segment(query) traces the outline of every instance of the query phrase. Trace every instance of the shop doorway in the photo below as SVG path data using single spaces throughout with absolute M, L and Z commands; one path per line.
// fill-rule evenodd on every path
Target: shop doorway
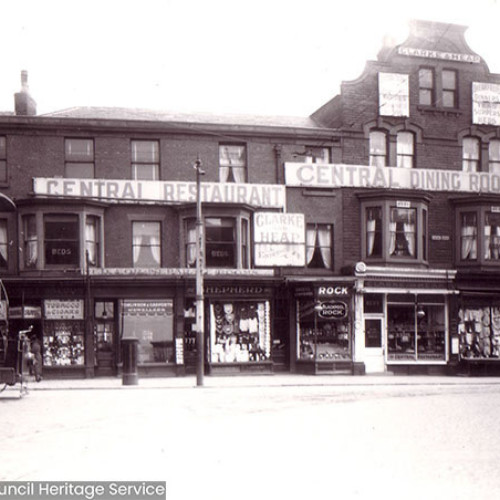
M 385 355 L 384 332 L 385 331 L 384 318 L 380 316 L 375 316 L 365 315 L 364 332 L 365 330 L 365 339 L 364 360 L 366 373 L 385 373 Z
M 95 301 L 94 339 L 95 359 L 95 376 L 111 376 L 116 374 L 116 347 L 117 341 L 115 333 L 115 306 L 113 301 Z

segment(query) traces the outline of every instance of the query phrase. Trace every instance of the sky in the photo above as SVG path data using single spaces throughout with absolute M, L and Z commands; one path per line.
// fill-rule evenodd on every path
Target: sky
M 2 28 L 0 32 L 2 55 L 0 86 L 0 111 L 14 111 L 14 93 L 19 91 L 21 70 L 28 70 L 30 91 L 37 104 L 38 115 L 76 106 L 104 106 L 137 108 L 192 113 L 308 116 L 340 92 L 340 83 L 359 77 L 367 60 L 375 59 L 385 35 L 393 36 L 399 44 L 407 38 L 409 19 L 422 19 L 467 25 L 466 39 L 471 48 L 486 60 L 491 72 L 500 74 L 500 0 L 157 0 L 2 0 Z

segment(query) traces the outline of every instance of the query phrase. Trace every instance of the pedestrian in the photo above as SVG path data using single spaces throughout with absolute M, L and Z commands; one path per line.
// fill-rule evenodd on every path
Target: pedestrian
M 31 345 L 31 352 L 33 356 L 32 362 L 33 370 L 33 375 L 35 376 L 35 380 L 39 383 L 42 379 L 42 362 L 41 345 L 37 337 L 35 337 Z

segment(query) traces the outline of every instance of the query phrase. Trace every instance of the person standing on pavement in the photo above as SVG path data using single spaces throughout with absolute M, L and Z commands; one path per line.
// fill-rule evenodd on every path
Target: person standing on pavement
M 32 363 L 33 361 L 33 375 L 35 376 L 35 380 L 39 383 L 42 379 L 42 364 L 41 345 L 37 337 L 35 337 L 31 345 L 31 352 L 33 356 Z

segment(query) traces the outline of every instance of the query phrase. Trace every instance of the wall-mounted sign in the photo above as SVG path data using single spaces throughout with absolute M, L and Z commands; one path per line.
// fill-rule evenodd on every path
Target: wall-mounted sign
M 475 124 L 483 124 L 496 126 L 500 125 L 500 84 L 472 82 L 473 122 Z
M 40 319 L 42 316 L 41 307 L 33 306 L 24 306 L 22 307 L 11 307 L 9 310 L 9 317 L 12 319 Z
M 146 300 L 142 301 L 126 300 L 123 303 L 123 314 L 129 316 L 171 316 L 173 313 L 173 300 Z
M 303 267 L 305 264 L 305 221 L 304 214 L 296 213 L 259 212 L 254 215 L 254 253 L 255 265 L 260 266 L 299 266 Z
M 317 310 L 319 318 L 323 319 L 332 320 L 336 320 L 343 319 L 347 317 L 348 309 L 347 304 L 343 302 L 337 301 L 326 301 L 324 302 L 320 302 Z
M 409 116 L 409 78 L 407 74 L 389 73 L 379 73 L 379 115 L 384 116 Z
M 331 285 L 325 285 L 319 286 L 315 289 L 317 298 L 337 297 L 341 296 L 345 297 L 350 295 L 351 286 L 344 284 L 333 284 Z
M 401 189 L 453 192 L 490 193 L 500 194 L 500 175 L 484 172 L 475 173 L 450 170 L 426 169 L 410 169 L 394 167 L 384 167 L 338 164 L 285 163 L 285 182 L 288 187 L 310 187 L 330 189 L 344 187 L 388 189 Z
M 421 48 L 401 47 L 401 45 L 398 49 L 398 54 L 407 56 L 427 58 L 470 63 L 479 63 L 481 60 L 479 56 L 472 54 L 467 54 L 446 52 L 426 49 Z
M 96 268 L 90 267 L 88 270 L 90 276 L 114 276 L 133 277 L 137 276 L 152 277 L 156 276 L 177 277 L 195 277 L 196 273 L 196 268 Z M 204 270 L 205 275 L 213 277 L 255 277 L 274 276 L 274 269 L 233 269 L 209 268 Z
M 56 320 L 60 319 L 65 320 L 80 320 L 84 319 L 84 307 L 83 300 L 44 300 L 44 308 L 45 318 L 51 320 Z
M 33 190 L 36 196 L 63 198 L 89 198 L 103 201 L 119 203 L 132 203 L 157 202 L 167 204 L 196 203 L 196 182 L 177 182 L 157 181 L 92 179 L 40 178 L 33 178 Z M 201 201 L 212 203 L 222 203 L 245 204 L 257 207 L 270 208 L 282 208 L 285 204 L 285 189 L 283 185 L 267 184 L 227 183 L 201 183 L 200 190 Z

